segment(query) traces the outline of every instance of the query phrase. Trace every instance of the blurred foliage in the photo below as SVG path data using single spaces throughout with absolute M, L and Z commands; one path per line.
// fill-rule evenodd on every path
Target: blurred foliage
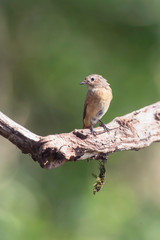
M 39 135 L 44 135 L 71 131 L 82 126 L 83 103 L 87 89 L 78 85 L 85 77 L 92 73 L 102 74 L 110 82 L 114 97 L 108 112 L 103 118 L 104 122 L 110 121 L 114 118 L 160 100 L 160 2 L 156 0 L 151 1 L 135 0 L 92 0 L 70 1 L 58 0 L 30 0 L 26 1 L 14 0 L 0 0 L 0 103 L 1 111 Z M 28 156 L 23 155 L 5 139 L 0 138 L 0 196 L 0 238 L 4 240 L 16 239 L 33 239 L 46 240 L 55 239 L 94 240 L 99 239 L 119 240 L 132 239 L 147 240 L 160 238 L 160 223 L 159 156 L 160 152 L 158 143 L 140 152 L 127 152 L 112 154 L 109 158 L 107 166 L 107 182 L 99 194 L 92 196 L 92 187 L 94 180 L 90 174 L 97 171 L 98 163 L 93 161 L 89 163 L 85 161 L 66 164 L 59 168 L 48 171 L 43 170 Z

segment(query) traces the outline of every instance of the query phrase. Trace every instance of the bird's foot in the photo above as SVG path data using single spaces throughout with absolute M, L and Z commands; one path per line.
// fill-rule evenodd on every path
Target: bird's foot
M 96 136 L 97 135 L 93 128 L 93 126 L 91 124 L 90 130 L 92 135 Z
M 106 132 L 109 132 L 110 130 L 111 129 L 107 128 L 105 124 L 100 120 L 99 120 L 101 128 L 102 126 Z

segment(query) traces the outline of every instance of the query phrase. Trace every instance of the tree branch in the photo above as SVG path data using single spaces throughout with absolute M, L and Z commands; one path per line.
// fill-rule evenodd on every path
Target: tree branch
M 72 132 L 46 136 L 44 137 L 36 135 L 12 120 L 0 112 L 0 135 L 6 138 L 19 148 L 23 153 L 31 155 L 33 159 L 39 163 L 42 168 L 55 168 L 69 161 L 74 161 L 86 159 L 107 159 L 108 155 L 114 152 L 130 150 L 138 150 L 148 146 L 152 143 L 160 141 L 160 101 L 154 104 L 120 117 L 116 118 L 106 126 L 111 130 L 105 133 L 102 127 L 96 128 L 96 136 L 91 135 L 90 130 L 86 129 L 76 129 Z

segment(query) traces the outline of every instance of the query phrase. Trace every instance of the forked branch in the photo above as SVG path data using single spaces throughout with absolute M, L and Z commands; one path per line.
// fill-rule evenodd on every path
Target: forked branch
M 97 135 L 93 136 L 88 129 L 76 129 L 72 132 L 46 136 L 44 137 L 36 135 L 12 120 L 0 112 L 0 135 L 6 138 L 19 148 L 23 153 L 31 155 L 33 159 L 39 163 L 42 168 L 55 168 L 69 161 L 74 161 L 86 159 L 107 159 L 108 155 L 114 152 L 132 150 L 138 150 L 148 146 L 152 143 L 160 141 L 160 102 L 150 105 L 121 117 L 116 118 L 106 126 L 111 130 L 108 132 L 104 132 L 103 128 L 99 127 L 95 129 Z

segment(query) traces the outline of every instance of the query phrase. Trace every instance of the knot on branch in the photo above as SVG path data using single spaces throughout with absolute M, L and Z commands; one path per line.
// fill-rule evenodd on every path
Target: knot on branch
M 155 114 L 155 119 L 159 121 L 160 121 L 160 110 L 158 113 L 158 110 Z
M 37 148 L 36 161 L 38 161 L 41 167 L 46 169 L 55 168 L 60 166 L 66 162 L 66 157 L 63 151 L 57 146 L 59 145 L 55 143 L 55 139 L 54 138 L 50 139 L 51 137 L 49 136 L 47 137 L 43 137 L 37 144 Z
M 48 147 L 48 148 L 45 149 L 42 153 L 39 159 L 38 158 L 39 163 L 42 168 L 50 169 L 51 168 L 55 168 L 61 166 L 65 161 L 65 157 L 60 150 L 59 152 L 57 148 L 52 149 Z
M 88 136 L 88 134 L 84 133 L 82 129 L 81 131 L 76 129 L 73 131 L 74 136 L 75 135 L 79 138 L 83 140 L 87 138 Z

